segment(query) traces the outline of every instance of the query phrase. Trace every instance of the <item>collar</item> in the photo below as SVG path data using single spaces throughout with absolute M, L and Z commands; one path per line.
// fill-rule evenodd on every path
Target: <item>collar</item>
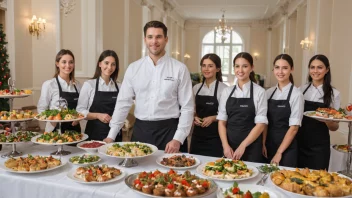
M 242 88 L 243 92 L 245 90 L 249 90 L 250 89 L 251 81 L 249 80 L 248 82 L 243 85 L 243 90 Z M 236 82 L 236 87 L 238 87 L 240 91 L 241 89 L 240 90 L 238 83 L 238 79 Z
M 67 82 L 58 75 L 58 80 L 60 84 L 64 84 L 69 86 L 73 84 L 71 79 L 70 81 L 67 85 Z
M 105 81 L 104 80 L 100 75 L 99 80 L 99 85 L 101 85 L 105 84 Z M 109 85 L 110 85 L 114 82 L 113 81 L 111 77 L 110 80 L 108 84 Z
M 156 66 L 165 62 L 169 56 L 168 56 L 166 52 L 165 52 L 164 56 L 160 57 L 155 66 Z M 154 65 L 154 63 L 152 59 L 151 59 L 149 55 L 145 56 L 147 57 L 148 62 Z
M 284 92 L 290 89 L 292 84 L 290 81 L 287 85 L 282 88 L 282 90 L 280 90 L 278 84 L 276 85 L 277 91 L 279 91 Z
M 217 80 L 213 81 L 209 86 L 209 89 L 212 89 L 210 88 L 215 87 L 216 83 Z M 207 87 L 208 88 L 206 84 L 206 82 L 204 82 L 204 87 Z

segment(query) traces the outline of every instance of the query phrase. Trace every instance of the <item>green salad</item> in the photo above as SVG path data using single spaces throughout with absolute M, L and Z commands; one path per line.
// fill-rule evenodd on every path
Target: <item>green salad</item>
M 69 161 L 74 164 L 88 164 L 96 162 L 100 160 L 100 157 L 96 155 L 85 155 L 81 156 L 75 156 L 70 158 Z

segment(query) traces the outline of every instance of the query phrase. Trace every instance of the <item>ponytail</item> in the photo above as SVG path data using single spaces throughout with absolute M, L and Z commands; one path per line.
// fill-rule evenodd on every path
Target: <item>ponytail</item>
M 254 71 L 252 71 L 249 76 L 249 77 L 252 82 L 256 82 L 255 75 Z
M 294 81 L 292 73 L 291 73 L 289 77 L 290 82 L 294 85 Z

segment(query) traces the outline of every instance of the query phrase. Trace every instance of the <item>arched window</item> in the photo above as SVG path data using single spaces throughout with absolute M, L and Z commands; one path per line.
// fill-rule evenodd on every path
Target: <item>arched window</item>
M 224 42 L 222 42 L 222 40 L 220 36 L 216 34 L 217 33 L 213 30 L 212 30 L 205 35 L 202 42 L 202 56 L 203 56 L 208 53 L 214 53 L 218 55 L 221 59 L 222 65 L 223 82 L 229 85 L 232 85 L 234 81 L 235 75 L 234 76 L 233 66 L 232 62 L 234 57 L 239 53 L 243 51 L 243 43 L 242 39 L 239 35 L 239 34 L 234 31 L 230 34 Z

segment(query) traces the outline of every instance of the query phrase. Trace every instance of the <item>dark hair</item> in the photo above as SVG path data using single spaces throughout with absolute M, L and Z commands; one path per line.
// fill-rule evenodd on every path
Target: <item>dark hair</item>
M 325 105 L 329 107 L 332 101 L 333 93 L 333 88 L 331 84 L 331 75 L 330 64 L 328 59 L 325 55 L 319 54 L 314 56 L 310 59 L 308 66 L 308 70 L 309 69 L 312 62 L 312 61 L 317 60 L 321 61 L 325 66 L 328 71 L 325 75 L 324 77 L 323 84 L 323 89 L 324 93 L 323 100 Z M 311 84 L 312 80 L 312 78 L 309 74 L 308 76 L 308 80 Z
M 144 37 L 146 37 L 146 33 L 148 28 L 162 28 L 163 32 L 165 37 L 167 37 L 167 32 L 168 30 L 164 23 L 163 23 L 159 21 L 151 21 L 147 23 L 146 24 L 144 27 Z
M 235 57 L 233 61 L 233 66 L 235 66 L 235 62 L 238 58 L 242 58 L 246 59 L 250 64 L 252 68 L 253 66 L 253 57 L 247 52 L 241 52 L 239 53 L 238 53 Z M 252 71 L 249 76 L 250 80 L 254 82 L 256 82 L 255 75 L 254 71 Z
M 214 61 L 215 66 L 220 69 L 216 74 L 216 79 L 221 82 L 223 82 L 221 68 L 221 61 L 220 57 L 217 54 L 211 53 L 204 55 L 201 60 L 200 62 L 200 66 L 202 66 L 205 59 L 210 59 L 213 63 Z M 203 75 L 203 77 L 203 82 L 205 79 Z
M 103 61 L 106 57 L 112 56 L 115 59 L 116 67 L 115 71 L 111 74 L 110 79 L 111 77 L 114 82 L 117 80 L 119 69 L 119 60 L 117 55 L 115 51 L 111 50 L 106 50 L 102 52 L 98 60 L 94 76 L 93 75 L 93 79 L 99 78 L 101 75 L 101 68 L 99 67 L 99 63 Z
M 61 49 L 57 54 L 55 60 L 55 72 L 54 76 L 55 78 L 58 77 L 59 73 L 60 73 L 60 69 L 59 68 L 56 64 L 56 63 L 60 62 L 61 58 L 65 55 L 69 55 L 73 58 L 73 62 L 75 62 L 75 58 L 73 54 L 70 50 L 66 49 Z M 75 82 L 75 76 L 74 74 L 75 70 L 75 66 L 72 71 L 69 75 L 70 80 L 72 80 L 72 82 Z
M 293 60 L 291 56 L 287 54 L 281 54 L 279 55 L 274 59 L 273 64 L 275 66 L 276 61 L 282 59 L 288 62 L 288 63 L 292 70 L 294 66 Z M 292 74 L 292 72 L 289 77 L 290 82 L 293 84 L 294 84 L 294 82 Z

